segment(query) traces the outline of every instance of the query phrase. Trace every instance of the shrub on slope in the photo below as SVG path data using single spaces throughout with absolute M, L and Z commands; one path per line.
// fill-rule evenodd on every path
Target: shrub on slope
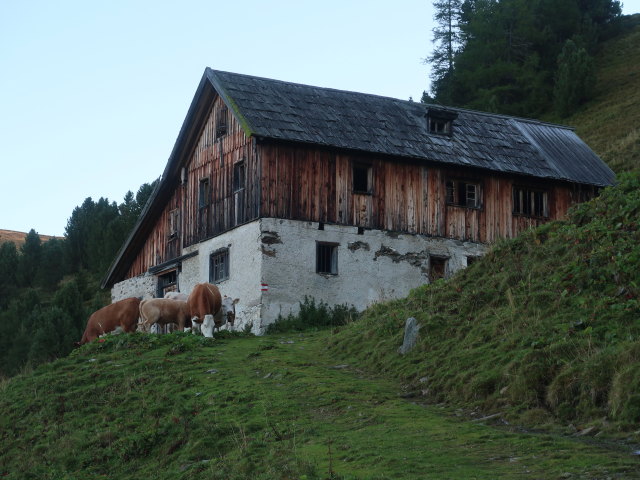
M 330 347 L 343 355 L 352 355 L 375 370 L 398 375 L 430 401 L 467 405 L 502 412 L 525 421 L 555 418 L 568 423 L 590 423 L 606 417 L 606 423 L 623 430 L 636 429 L 640 418 L 640 313 L 638 295 L 640 291 L 640 235 L 638 229 L 640 214 L 640 174 L 631 174 L 623 177 L 619 185 L 605 190 L 600 197 L 573 210 L 568 221 L 550 223 L 497 246 L 485 257 L 451 279 L 415 289 L 408 298 L 378 305 L 368 310 L 361 320 L 338 332 L 330 341 Z M 418 346 L 404 357 L 396 350 L 402 342 L 404 321 L 409 316 L 415 317 L 421 325 Z

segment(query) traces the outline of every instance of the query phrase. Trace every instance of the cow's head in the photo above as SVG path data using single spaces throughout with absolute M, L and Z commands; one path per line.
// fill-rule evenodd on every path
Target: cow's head
M 239 298 L 233 299 L 229 297 L 225 296 L 222 300 L 221 310 L 223 315 L 223 322 L 226 320 L 232 327 L 234 324 L 236 315 L 235 306 L 239 301 Z

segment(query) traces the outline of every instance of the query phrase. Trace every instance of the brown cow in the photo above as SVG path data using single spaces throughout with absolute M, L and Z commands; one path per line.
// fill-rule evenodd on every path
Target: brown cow
M 139 325 L 143 330 L 148 332 L 151 326 L 157 323 L 163 325 L 177 323 L 179 331 L 184 331 L 185 325 L 189 319 L 189 310 L 186 302 L 167 298 L 154 298 L 141 301 L 139 307 L 140 317 L 141 321 Z
M 188 305 L 194 329 L 200 327 L 204 335 L 208 337 L 213 336 L 214 325 L 217 330 L 227 322 L 233 326 L 235 319 L 235 306 L 238 302 L 238 299 L 233 300 L 228 297 L 222 298 L 218 288 L 214 285 L 206 283 L 196 285 L 189 296 Z
M 127 332 L 134 332 L 136 329 L 139 312 L 140 299 L 132 297 L 115 302 L 100 309 L 93 313 L 89 318 L 83 335 L 78 345 L 82 345 L 92 341 L 99 336 L 113 331 L 118 327 Z

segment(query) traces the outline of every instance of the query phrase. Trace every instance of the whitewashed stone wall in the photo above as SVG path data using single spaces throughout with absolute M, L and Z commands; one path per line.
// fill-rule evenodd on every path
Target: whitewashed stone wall
M 111 290 L 111 297 L 112 303 L 129 297 L 135 297 L 150 298 L 154 297 L 157 289 L 157 277 L 148 273 L 125 280 L 114 285 Z
M 431 255 L 447 258 L 447 275 L 467 266 L 467 256 L 481 256 L 486 250 L 486 245 L 441 238 L 435 238 L 417 235 L 391 233 L 378 230 L 366 230 L 360 235 L 357 228 L 326 224 L 321 231 L 318 223 L 275 219 L 263 219 L 261 223 L 263 259 L 262 274 L 263 282 L 268 284 L 268 291 L 264 292 L 260 331 L 279 316 L 299 311 L 299 304 L 306 295 L 331 305 L 342 304 L 354 305 L 360 311 L 375 302 L 407 296 L 412 288 L 429 282 L 429 259 Z M 338 275 L 329 275 L 316 273 L 316 241 L 338 244 Z
M 253 333 L 259 334 L 280 315 L 299 312 L 299 305 L 306 295 L 330 305 L 346 304 L 362 310 L 376 302 L 404 297 L 414 288 L 429 282 L 429 256 L 447 257 L 447 276 L 467 266 L 467 257 L 484 255 L 487 245 L 448 239 L 364 229 L 360 235 L 357 228 L 325 224 L 321 230 L 318 223 L 268 218 L 248 223 L 216 237 L 185 249 L 184 255 L 197 251 L 198 254 L 183 261 L 178 276 L 179 290 L 188 294 L 196 284 L 209 281 L 210 254 L 225 247 L 229 249 L 230 277 L 218 284 L 222 294 L 239 299 L 235 328 L 241 330 L 250 325 Z M 152 297 L 156 291 L 157 277 L 146 274 L 117 284 L 112 289 L 112 301 L 131 296 Z M 316 274 L 316 242 L 337 243 L 337 275 Z
M 239 302 L 236 306 L 236 318 L 235 329 L 242 330 L 248 324 L 259 326 L 261 301 L 260 276 L 261 269 L 260 232 L 260 221 L 255 221 L 236 228 L 219 236 L 185 249 L 184 254 L 197 250 L 199 254 L 184 261 L 178 280 L 180 291 L 189 293 L 196 284 L 209 281 L 210 257 L 211 253 L 226 247 L 229 251 L 230 271 L 229 278 L 217 284 L 222 294 L 234 298 L 239 298 Z

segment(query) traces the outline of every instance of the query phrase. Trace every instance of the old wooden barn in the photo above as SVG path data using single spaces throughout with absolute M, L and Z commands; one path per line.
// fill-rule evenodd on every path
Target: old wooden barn
M 512 237 L 532 226 L 563 217 L 572 204 L 594 197 L 600 188 L 614 183 L 614 174 L 570 128 L 537 121 L 286 82 L 206 69 L 156 190 L 104 280 L 103 286 L 111 288 L 114 301 L 127 296 L 161 296 L 169 290 L 189 291 L 197 282 L 208 281 L 218 284 L 223 294 L 240 298 L 237 326 L 251 323 L 258 333 L 280 313 L 287 315 L 306 295 L 332 304 L 349 303 L 361 309 L 376 301 L 407 295 L 410 289 L 463 268 L 499 238 Z

